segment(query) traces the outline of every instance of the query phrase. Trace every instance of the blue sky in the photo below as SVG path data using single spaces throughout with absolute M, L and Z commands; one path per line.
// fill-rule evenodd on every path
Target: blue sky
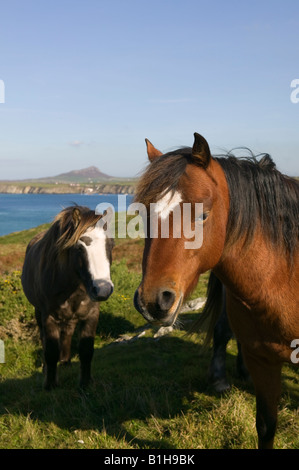
M 58 0 L 3 0 L 0 5 L 0 78 L 5 84 L 5 103 L 0 103 L 0 179 L 10 179 L 49 176 L 94 165 L 106 173 L 117 176 L 137 176 L 147 163 L 144 138 L 148 139 L 163 152 L 182 145 L 192 145 L 195 130 L 206 137 L 214 153 L 240 146 L 250 147 L 256 153 L 269 152 L 280 170 L 291 175 L 299 175 L 299 105 L 291 102 L 291 81 L 299 77 L 299 33 L 298 0 L 221 1 L 181 0 Z

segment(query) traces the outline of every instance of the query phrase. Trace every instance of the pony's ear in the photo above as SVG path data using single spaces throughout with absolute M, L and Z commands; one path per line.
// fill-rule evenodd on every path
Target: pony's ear
M 211 159 L 211 155 L 209 146 L 207 142 L 204 137 L 197 133 L 194 133 L 194 142 L 192 150 L 192 155 L 195 160 L 202 166 L 205 168 L 207 168 L 209 164 Z
M 146 144 L 147 148 L 147 152 L 150 162 L 152 162 L 158 157 L 164 154 L 161 152 L 153 146 L 151 142 L 147 139 L 145 139 Z
M 115 214 L 115 213 L 114 209 L 110 206 L 108 206 L 107 209 L 104 210 L 103 214 L 108 222 L 111 222 Z
M 76 228 L 79 224 L 81 219 L 81 215 L 80 211 L 76 206 L 73 210 L 72 214 L 72 218 L 74 223 L 74 225 Z

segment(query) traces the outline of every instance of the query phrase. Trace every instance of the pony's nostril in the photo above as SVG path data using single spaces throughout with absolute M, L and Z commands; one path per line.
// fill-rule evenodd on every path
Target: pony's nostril
M 173 305 L 175 301 L 176 295 L 174 291 L 170 290 L 165 290 L 158 293 L 158 304 L 161 310 L 164 311 L 168 311 Z
M 92 293 L 94 297 L 99 299 L 100 300 L 104 300 L 106 299 L 112 294 L 114 285 L 110 282 L 102 281 L 98 281 L 96 282 L 95 282 L 93 287 L 92 289 Z

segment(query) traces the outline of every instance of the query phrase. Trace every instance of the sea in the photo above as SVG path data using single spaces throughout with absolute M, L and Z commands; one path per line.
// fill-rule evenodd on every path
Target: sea
M 104 209 L 112 205 L 116 213 L 126 211 L 133 199 L 132 195 L 103 194 L 105 195 L 95 194 L 90 195 L 82 194 L 0 194 L 0 236 L 32 228 L 45 223 L 50 223 L 59 211 L 71 205 L 76 204 L 88 207 L 93 210 L 101 203 L 100 209 Z

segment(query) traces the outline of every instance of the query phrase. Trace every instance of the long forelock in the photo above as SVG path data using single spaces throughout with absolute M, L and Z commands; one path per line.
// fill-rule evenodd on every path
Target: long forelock
M 173 195 L 178 188 L 181 176 L 185 173 L 187 164 L 192 162 L 191 149 L 187 147 L 163 155 L 150 163 L 141 177 L 137 186 L 134 200 L 143 204 L 148 207 L 150 203 L 155 203 L 163 197 L 169 190 Z
M 60 231 L 61 235 L 57 240 L 57 247 L 61 250 L 67 249 L 72 247 L 78 242 L 80 238 L 89 228 L 93 228 L 101 217 L 101 215 L 96 215 L 95 212 L 90 210 L 86 208 L 80 208 L 80 219 L 77 224 L 72 218 L 72 214 L 65 213 L 65 217 L 63 213 L 59 213 L 60 219 Z
M 95 226 L 97 222 L 102 216 L 98 215 L 93 211 L 85 207 L 80 206 L 72 206 L 61 211 L 54 219 L 49 229 L 44 234 L 41 241 L 43 247 L 42 254 L 42 260 L 48 257 L 55 259 L 65 250 L 74 246 L 78 241 L 82 235 L 86 232 L 88 228 Z M 77 223 L 73 219 L 73 210 L 75 207 L 79 210 L 80 218 Z

